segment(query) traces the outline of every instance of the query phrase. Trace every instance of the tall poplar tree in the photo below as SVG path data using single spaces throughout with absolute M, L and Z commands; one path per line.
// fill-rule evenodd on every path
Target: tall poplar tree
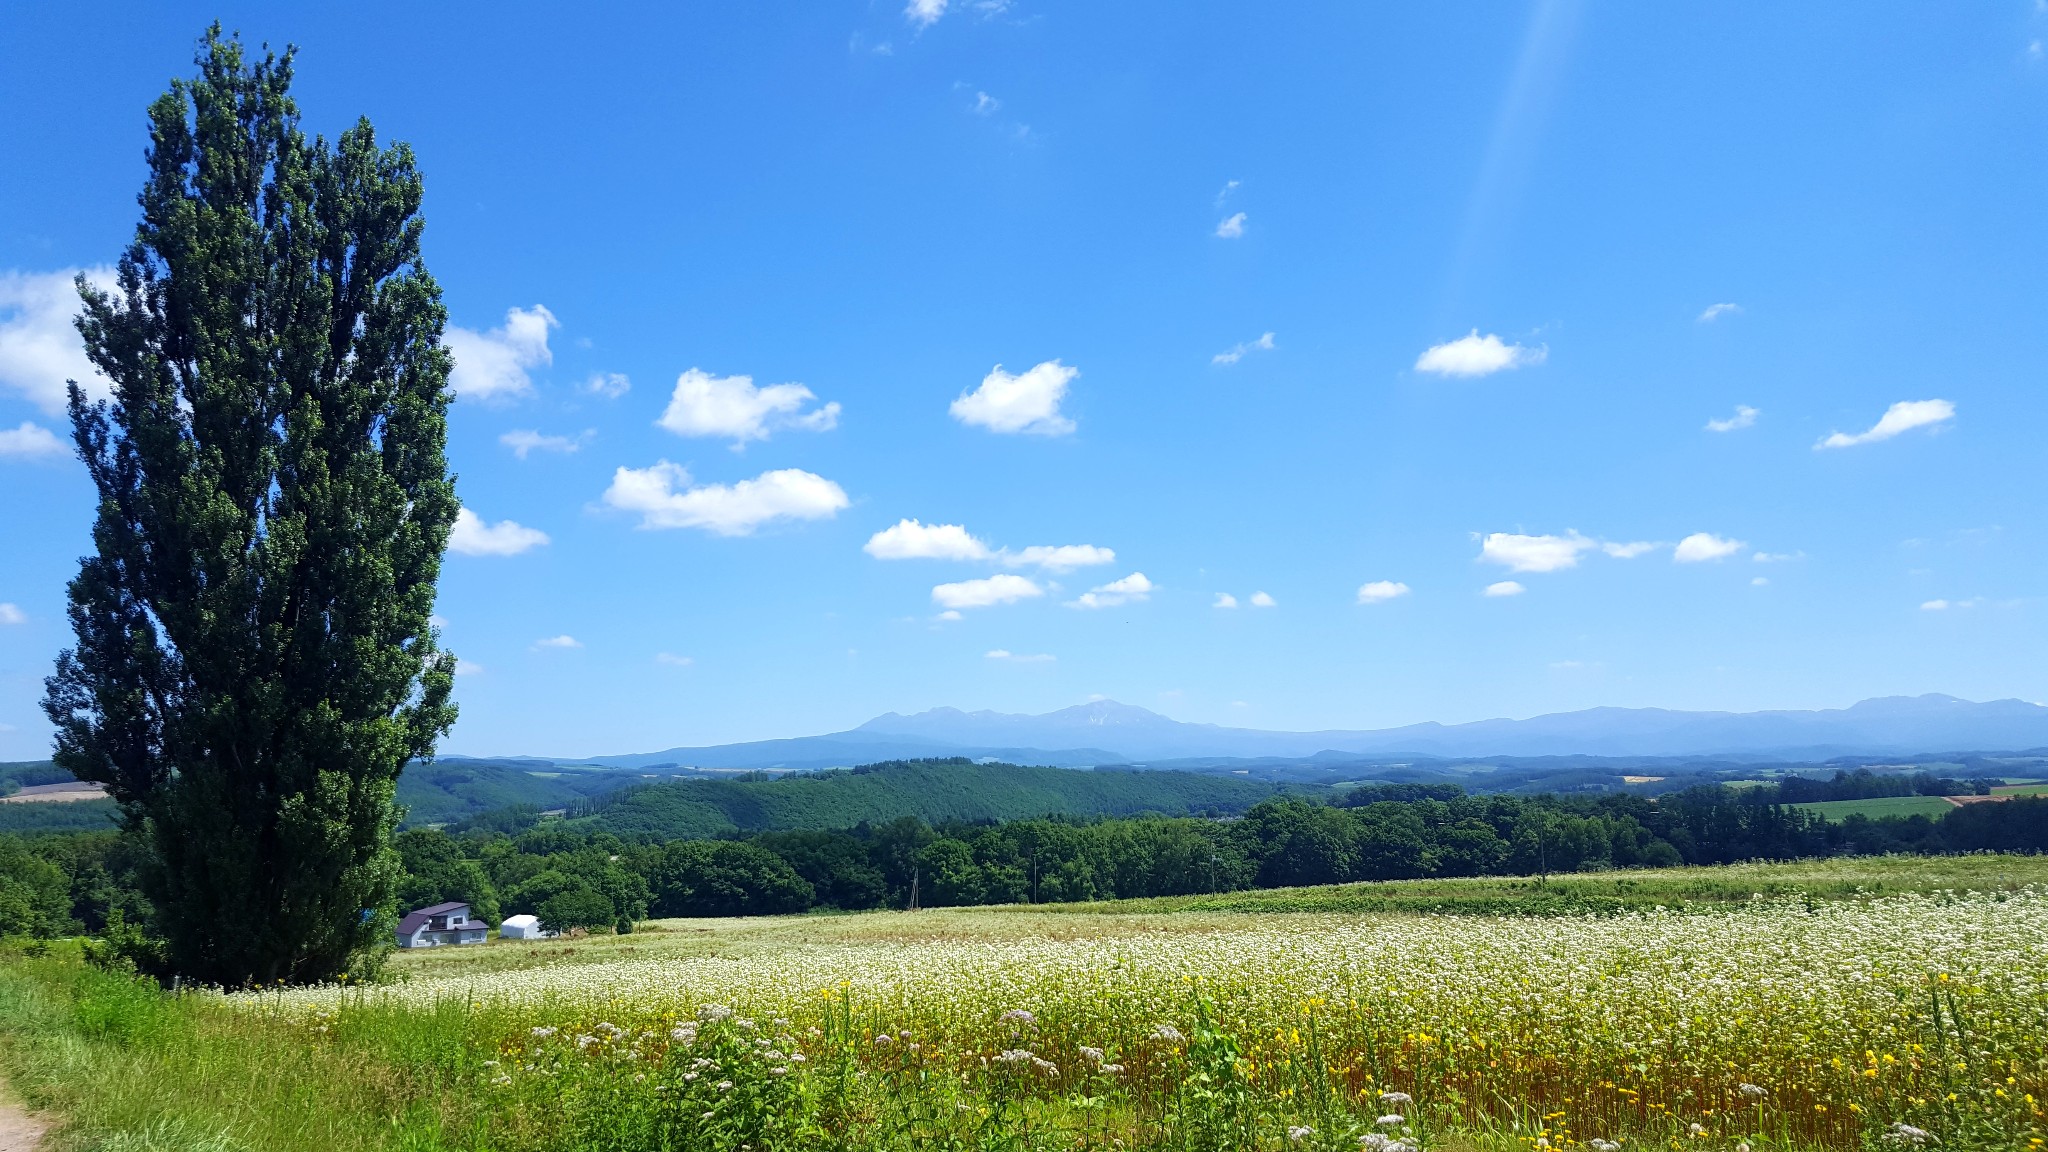
M 158 962 L 186 978 L 231 986 L 336 978 L 383 938 L 399 873 L 392 845 L 395 782 L 407 761 L 428 755 L 452 722 L 452 655 L 438 649 L 431 619 L 441 558 L 458 506 L 444 456 L 450 358 L 440 343 L 446 312 L 420 257 L 422 179 L 405 144 L 380 149 L 366 120 L 329 142 L 304 138 L 290 89 L 292 52 L 251 63 L 216 24 L 202 41 L 195 78 L 176 83 L 152 105 L 140 224 L 119 265 L 118 289 L 102 293 L 80 279 L 82 333 L 90 360 L 111 384 L 111 400 L 91 401 L 74 381 L 68 391 L 75 442 L 99 496 L 92 546 L 68 592 L 76 646 L 60 655 L 43 706 L 57 729 L 55 762 L 83 779 L 104 782 L 151 859 L 144 877 Z

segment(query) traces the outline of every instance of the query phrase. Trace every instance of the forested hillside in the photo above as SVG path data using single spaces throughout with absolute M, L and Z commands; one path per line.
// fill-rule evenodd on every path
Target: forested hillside
M 1277 792 L 1274 785 L 1231 777 L 1169 772 L 1107 770 L 1085 771 L 946 759 L 892 762 L 813 774 L 726 780 L 686 779 L 626 789 L 593 802 L 575 822 L 632 839 L 698 839 L 756 832 L 836 829 L 909 817 L 929 823 L 1002 821 L 1044 816 L 1120 816 L 1147 813 L 1170 815 L 1238 813 Z

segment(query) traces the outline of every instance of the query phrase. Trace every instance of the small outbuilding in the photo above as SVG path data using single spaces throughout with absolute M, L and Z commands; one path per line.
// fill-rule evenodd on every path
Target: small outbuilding
M 398 947 L 413 948 L 484 943 L 489 925 L 473 916 L 470 905 L 465 902 L 448 902 L 415 910 L 402 918 L 397 929 Z
M 505 918 L 501 923 L 499 931 L 501 939 L 539 939 L 553 937 L 555 933 L 545 931 L 537 917 L 530 914 L 518 914 Z

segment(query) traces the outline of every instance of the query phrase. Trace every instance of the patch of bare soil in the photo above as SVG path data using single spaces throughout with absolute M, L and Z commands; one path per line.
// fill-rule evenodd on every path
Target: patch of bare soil
M 49 1126 L 46 1122 L 28 1113 L 18 1105 L 0 1099 L 0 1152 L 34 1152 L 42 1147 L 43 1138 Z

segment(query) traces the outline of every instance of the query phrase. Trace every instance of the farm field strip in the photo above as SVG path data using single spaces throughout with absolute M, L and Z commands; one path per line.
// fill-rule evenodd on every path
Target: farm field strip
M 1354 1121 L 1385 1092 L 1412 1096 L 1416 1122 L 1615 1139 L 1625 1134 L 1745 1136 L 1797 1147 L 1852 1147 L 1891 1124 L 2022 1141 L 2040 1136 L 2048 1076 L 2048 888 L 2005 893 L 1913 895 L 1819 905 L 1765 899 L 1734 913 L 1647 912 L 1608 917 L 1508 918 L 1286 914 L 1135 916 L 968 911 L 791 920 L 748 928 L 715 924 L 691 950 L 483 974 L 419 964 L 404 984 L 351 990 L 306 989 L 246 997 L 248 1009 L 342 1026 L 353 1016 L 461 1010 L 501 1051 L 487 1089 L 511 1102 L 565 1076 L 603 1081 L 611 1093 L 647 1092 L 612 1076 L 651 1074 L 650 1085 L 687 1062 L 701 1021 L 772 1020 L 780 1081 L 808 1085 L 828 1067 L 901 1068 L 893 1037 L 915 1037 L 920 1067 L 981 1108 L 998 1091 L 1051 1108 L 1076 1092 L 1099 1095 L 1138 1116 L 1158 1114 L 1198 1054 L 1190 1036 L 1226 1037 L 1247 1103 L 1269 1132 Z M 988 1080 L 998 1055 L 1035 1073 Z

